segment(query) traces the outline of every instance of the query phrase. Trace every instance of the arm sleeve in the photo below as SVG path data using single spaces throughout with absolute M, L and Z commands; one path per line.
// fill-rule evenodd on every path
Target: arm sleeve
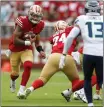
M 67 54 L 69 48 L 70 48 L 73 41 L 75 37 L 77 37 L 80 32 L 80 29 L 78 27 L 74 27 L 69 34 L 64 44 L 63 54 Z

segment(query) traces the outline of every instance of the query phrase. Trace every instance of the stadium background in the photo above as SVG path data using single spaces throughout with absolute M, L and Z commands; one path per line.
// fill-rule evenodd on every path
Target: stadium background
M 72 24 L 78 15 L 84 14 L 84 10 L 83 12 L 85 2 L 79 1 L 78 2 L 74 1 L 37 1 L 31 2 L 27 1 L 23 0 L 25 1 L 2 1 L 1 4 L 1 35 L 0 33 L 1 39 L 1 56 L 2 84 L 2 105 L 10 105 L 12 106 L 17 105 L 21 106 L 25 105 L 25 104 L 21 102 L 16 98 L 16 94 L 14 94 L 12 95 L 9 91 L 9 77 L 7 72 L 9 72 L 11 71 L 10 67 L 9 58 L 8 58 L 4 55 L 3 54 L 8 47 L 9 40 L 14 28 L 14 22 L 16 18 L 17 17 L 21 15 L 27 15 L 29 7 L 34 4 L 40 5 L 43 9 L 44 15 L 43 19 L 45 22 L 46 27 L 44 29 L 41 33 L 41 43 L 48 57 L 51 51 L 51 46 L 49 43 L 48 38 L 54 33 L 53 28 L 54 23 L 58 20 L 64 20 L 68 22 L 70 26 Z M 66 77 L 61 73 L 57 73 L 55 77 L 53 77 L 49 84 L 44 87 L 46 88 L 39 89 L 35 95 L 36 96 L 35 100 L 35 105 L 39 105 L 44 106 L 48 105 L 48 106 L 52 105 L 65 106 L 81 105 L 86 106 L 86 104 L 84 104 L 80 101 L 71 102 L 70 104 L 65 102 L 63 98 L 61 98 L 60 93 L 62 91 L 67 88 L 68 88 L 68 81 Z M 32 71 L 32 75 L 29 81 L 28 86 L 30 86 L 31 82 L 37 77 L 39 76 L 41 69 L 44 65 L 45 64 L 47 59 L 40 59 L 38 52 L 34 50 L 34 67 Z M 31 96 L 27 103 L 25 100 L 26 105 L 34 105 L 34 96 Z M 18 81 L 17 79 L 17 90 L 18 90 L 21 77 Z M 98 106 L 101 105 L 101 102 L 95 102 Z M 83 75 L 84 74 L 80 73 L 80 76 L 83 80 Z M 57 86 L 59 87 L 54 90 L 52 88 Z M 81 43 L 76 47 L 78 48 L 82 45 Z M 37 100 L 41 99 L 42 101 L 40 102 Z M 9 97 L 8 98 L 5 96 L 9 95 Z M 45 101 L 45 97 L 46 99 L 46 103 L 44 103 Z M 51 102 L 54 101 L 55 102 L 54 104 Z M 48 100 L 51 99 L 53 101 L 51 101 Z M 38 70 L 36 69 L 39 68 Z M 49 95 L 47 94 L 50 93 Z M 46 90 L 47 88 L 47 92 Z M 18 105 L 17 103 L 18 101 Z

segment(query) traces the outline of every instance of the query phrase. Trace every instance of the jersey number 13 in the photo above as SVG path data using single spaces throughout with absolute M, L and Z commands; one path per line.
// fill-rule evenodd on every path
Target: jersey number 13
M 94 38 L 94 37 L 97 38 L 103 38 L 103 23 L 101 22 L 97 22 L 91 23 L 93 22 L 87 22 L 86 24 L 88 27 L 88 33 L 89 37 Z

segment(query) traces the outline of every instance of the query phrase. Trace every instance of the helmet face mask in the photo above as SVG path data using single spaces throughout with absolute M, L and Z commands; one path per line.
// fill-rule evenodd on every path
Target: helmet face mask
M 32 5 L 34 6 L 31 6 L 28 12 L 28 17 L 30 21 L 34 24 L 38 24 L 39 23 L 43 16 L 42 9 L 41 7 L 37 5 Z
M 85 13 L 89 13 L 93 12 L 96 13 L 100 13 L 101 9 L 101 8 L 98 2 L 96 1 L 91 0 L 93 1 L 88 1 L 85 6 Z

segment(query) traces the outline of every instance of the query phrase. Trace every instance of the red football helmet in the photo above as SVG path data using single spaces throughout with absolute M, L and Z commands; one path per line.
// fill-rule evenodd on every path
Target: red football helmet
M 43 16 L 43 12 L 41 7 L 38 5 L 32 5 L 29 10 L 28 13 L 28 17 L 30 21 L 34 24 L 35 24 L 39 23 Z
M 68 28 L 68 23 L 62 20 L 58 21 L 57 21 L 54 26 L 54 28 L 56 32 L 62 30 L 64 30 L 67 26 Z

